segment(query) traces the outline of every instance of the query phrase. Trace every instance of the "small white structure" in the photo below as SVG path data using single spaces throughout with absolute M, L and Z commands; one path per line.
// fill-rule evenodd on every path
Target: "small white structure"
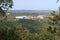
M 25 16 L 16 16 L 16 19 L 25 19 L 27 17 Z

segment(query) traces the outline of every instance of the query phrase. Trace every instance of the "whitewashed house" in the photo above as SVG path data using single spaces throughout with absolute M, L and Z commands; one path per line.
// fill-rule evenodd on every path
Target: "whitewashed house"
M 27 17 L 25 16 L 17 16 L 14 18 L 19 19 L 25 19 Z
M 15 19 L 15 21 L 18 21 L 20 19 L 26 19 L 26 16 L 16 16 Z

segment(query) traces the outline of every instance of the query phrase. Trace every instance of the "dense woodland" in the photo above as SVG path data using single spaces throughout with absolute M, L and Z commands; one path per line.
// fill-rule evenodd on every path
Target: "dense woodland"
M 51 23 L 46 20 L 35 20 L 25 19 L 21 19 L 17 21 L 12 21 L 14 22 L 10 21 L 6 21 L 0 22 L 0 40 L 60 40 L 60 29 L 57 25 L 56 27 L 56 31 L 53 31 L 54 29 L 55 28 L 52 23 L 52 28 L 53 30 L 49 29 L 51 30 L 48 30 L 50 25 L 51 25 Z M 49 18 L 49 20 L 50 20 L 50 19 Z

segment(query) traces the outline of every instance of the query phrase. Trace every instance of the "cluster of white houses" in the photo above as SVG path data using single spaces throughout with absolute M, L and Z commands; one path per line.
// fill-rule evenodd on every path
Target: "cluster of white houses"
M 37 16 L 17 16 L 14 18 L 19 19 L 44 19 L 49 16 L 43 15 L 39 15 Z
M 45 19 L 49 17 L 52 17 L 53 19 L 53 16 L 41 15 L 37 15 L 39 16 L 15 16 L 15 19 L 19 20 L 20 19 L 34 19 L 32 20 L 37 19 Z M 6 16 L 10 15 L 10 13 L 6 13 Z

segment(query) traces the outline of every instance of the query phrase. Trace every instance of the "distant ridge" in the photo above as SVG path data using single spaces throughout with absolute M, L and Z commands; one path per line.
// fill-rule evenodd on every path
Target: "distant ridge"
M 48 13 L 53 11 L 51 10 L 8 10 L 8 12 L 13 13 Z M 57 11 L 56 10 L 56 12 L 57 12 Z

